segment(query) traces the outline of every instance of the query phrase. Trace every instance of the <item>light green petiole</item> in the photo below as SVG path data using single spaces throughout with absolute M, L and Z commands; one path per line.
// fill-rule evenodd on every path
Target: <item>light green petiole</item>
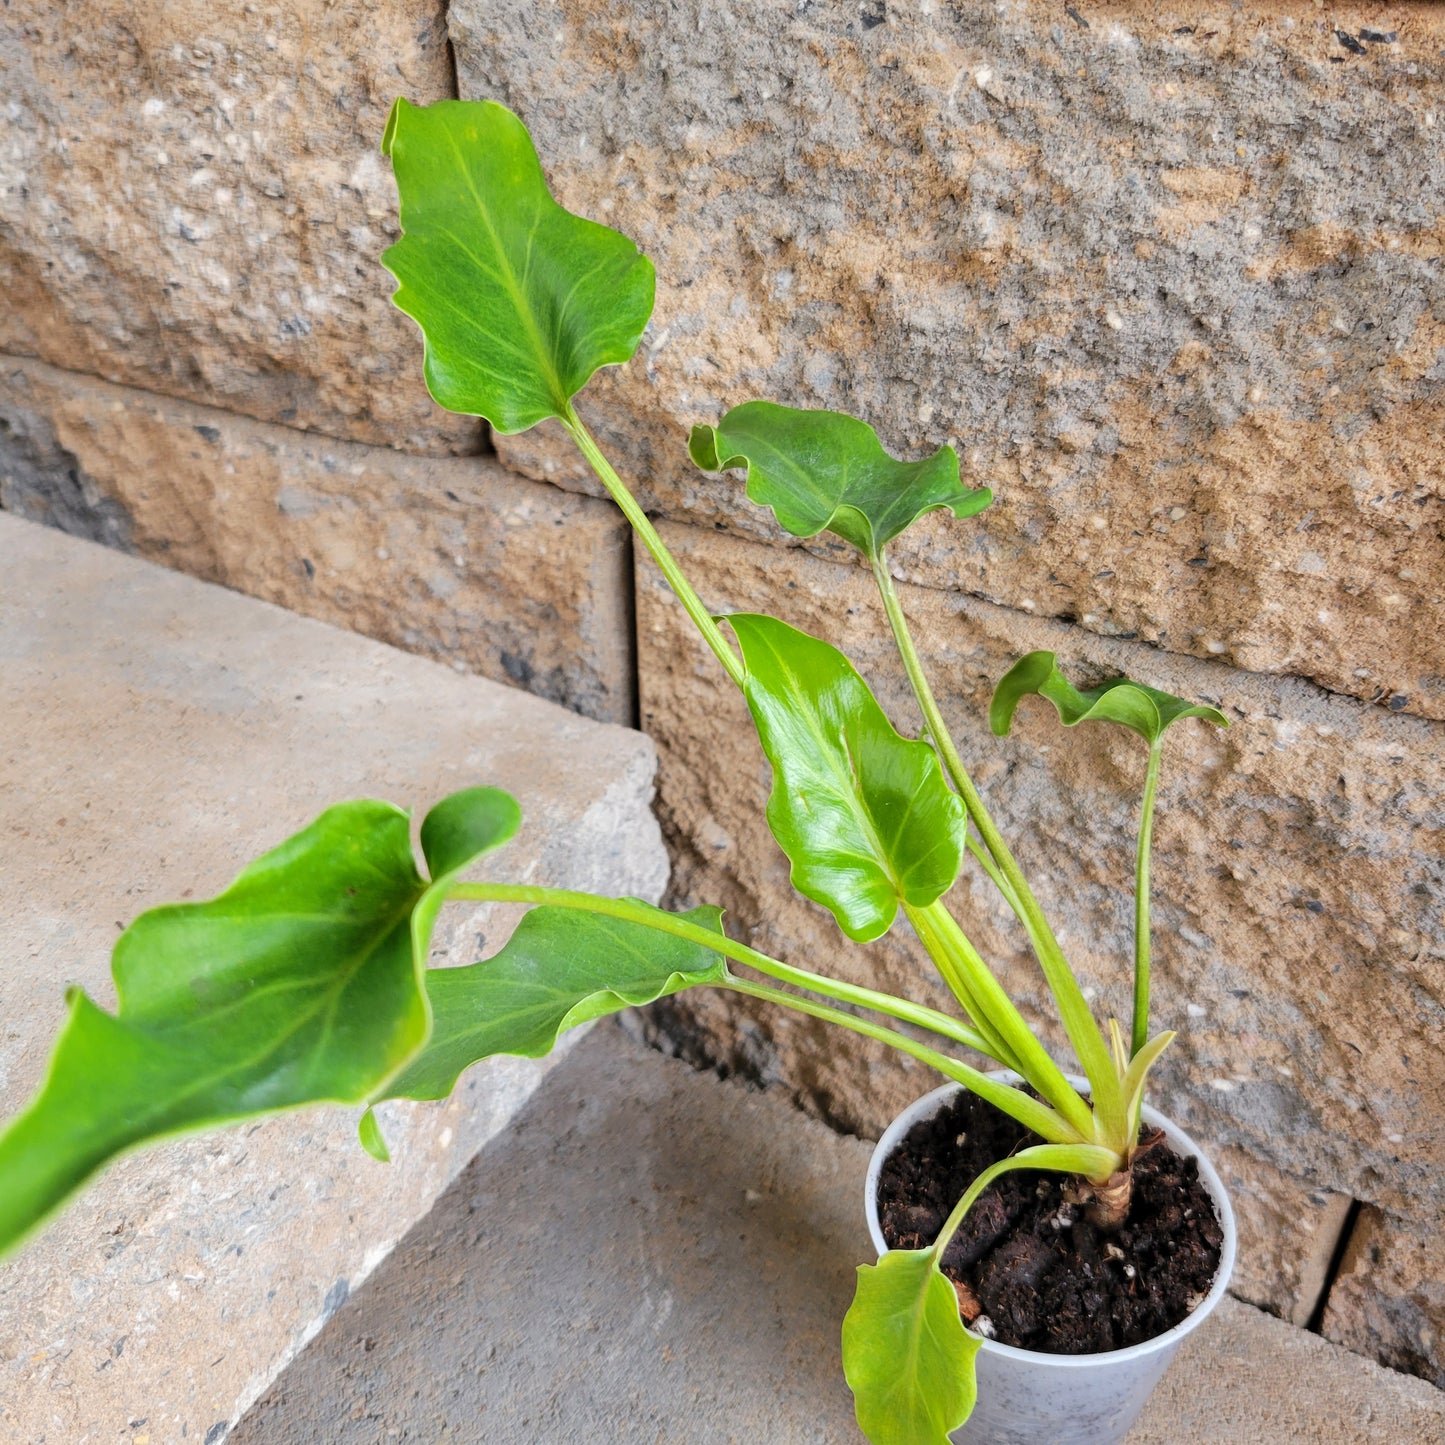
M 969 851 L 995 885 L 1016 916 L 1022 919 L 1020 904 L 1011 885 L 999 869 L 992 856 L 972 830 L 965 835 L 965 844 Z
M 1073 1141 L 1076 1134 L 1060 1115 L 1021 1090 L 927 1047 L 889 1028 L 817 1002 L 745 980 L 731 978 L 723 987 L 797 1010 L 887 1044 L 935 1068 L 947 1078 L 965 1087 L 1043 1138 L 1059 1143 Z
M 972 1016 L 977 1026 L 985 1025 L 1001 1038 L 1015 1062 L 1012 1066 L 1072 1125 L 1078 1139 L 1089 1141 L 1096 1137 L 1094 1113 L 1050 1057 L 975 948 L 940 900 L 922 909 L 905 904 L 906 914 L 934 959 L 946 958 L 966 979 L 978 1012 Z
M 884 550 L 880 548 L 870 558 L 873 574 L 911 685 L 938 753 L 987 849 L 1013 893 L 1003 893 L 1024 924 L 1074 1050 L 1090 1082 L 1096 1102 L 1108 1110 L 1119 1111 L 1119 1080 L 1106 1042 L 1059 945 L 1018 864 L 988 812 L 959 755 L 927 679 L 896 592 Z
M 934 697 L 910 633 L 881 547 L 870 560 L 900 654 L 929 732 L 984 847 L 970 836 L 967 845 L 984 866 L 1027 930 L 1074 1049 L 1092 1086 L 1094 1098 L 1103 1110 L 1118 1113 L 1119 1080 L 1104 1039 L 1038 903 L 966 771 Z M 743 665 L 645 514 L 570 404 L 561 422 L 648 550 L 687 613 L 733 681 L 742 689 L 746 675 Z M 1027 1059 L 996 1024 L 970 1009 L 976 1028 L 969 1030 L 968 1046 L 1022 1072 Z M 966 1008 L 980 1003 L 976 988 L 959 990 L 957 969 L 944 974 Z M 904 1016 L 876 1003 L 866 1003 L 897 1018 Z M 1077 1106 L 1068 1106 L 1073 1115 L 1084 1105 L 1070 1089 Z M 831 980 L 832 997 L 842 998 Z
M 991 1183 L 1005 1173 L 1022 1169 L 1046 1170 L 1082 1176 L 1096 1183 L 1105 1182 L 1124 1164 L 1112 1150 L 1096 1145 L 1046 1144 L 1028 1148 L 995 1163 L 976 1177 L 948 1217 L 933 1245 L 934 1264 L 939 1265 L 949 1244 L 969 1210 Z
M 926 1007 L 788 966 L 715 932 L 631 900 L 605 898 L 580 892 L 527 885 L 479 882 L 453 884 L 447 899 L 519 903 L 562 907 L 613 917 L 687 940 L 775 978 L 881 1012 L 951 1038 L 979 1052 L 988 1053 L 978 1032 Z M 717 985 L 785 1006 L 885 1043 L 927 1064 L 988 1101 L 1042 1137 L 1059 1143 L 1077 1140 L 1077 1131 L 1057 1112 L 1023 1092 L 891 1028 L 805 997 L 732 976 Z
M 940 948 L 935 951 L 920 931 L 919 935 L 940 974 L 962 1008 L 967 1018 L 989 1044 L 988 1055 L 1007 1068 L 1023 1074 L 1018 1058 L 991 1023 L 988 1014 L 971 986 L 968 976 L 950 951 Z
M 745 675 L 743 664 L 725 638 L 638 503 L 611 465 L 570 404 L 562 422 L 583 455 L 646 547 L 691 619 L 735 684 L 742 689 Z
M 1153 818 L 1162 751 L 1162 736 L 1151 743 L 1147 763 L 1136 858 L 1135 925 L 1135 959 L 1131 1055 L 1137 1055 L 1148 1040 L 1150 1000 L 1151 939 L 1150 934 L 1150 876 Z
M 977 1030 L 926 1006 L 789 965 L 717 933 L 678 917 L 627 899 L 612 899 L 581 892 L 526 885 L 480 882 L 455 884 L 447 892 L 448 899 L 548 905 L 613 917 L 692 942 L 782 982 L 855 1006 L 870 1009 L 948 1039 L 1011 1067 L 992 1052 L 988 1039 Z M 795 1007 L 799 1001 L 792 995 L 781 995 Z

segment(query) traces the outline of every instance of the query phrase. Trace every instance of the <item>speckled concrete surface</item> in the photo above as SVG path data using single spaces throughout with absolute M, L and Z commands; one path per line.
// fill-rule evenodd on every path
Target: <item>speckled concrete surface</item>
M 834 1134 L 781 1102 L 644 1051 L 609 1023 L 596 1029 L 554 1073 L 507 1133 L 483 1151 L 412 1234 L 230 1437 L 231 1445 L 368 1445 L 378 1442 L 533 1445 L 562 1440 L 711 1445 L 807 1445 L 859 1440 L 838 1361 L 838 1335 L 856 1264 L 869 1255 L 860 1202 L 869 1145 Z M 1445 1395 L 1420 1380 L 1398 1375 L 1237 1302 L 1230 1301 L 1186 1345 L 1128 1445 L 1431 1445 L 1445 1441 Z
M 215 893 L 248 861 L 342 798 L 373 795 L 421 808 L 458 787 L 482 781 L 510 786 L 524 805 L 524 830 L 494 861 L 500 877 L 656 897 L 667 865 L 648 805 L 655 756 L 644 738 L 253 600 L 0 513 L 0 1117 L 14 1112 L 39 1083 L 71 982 L 110 1007 L 109 953 L 122 923 L 152 904 Z M 0 1440 L 17 1445 L 79 1445 L 104 1440 L 150 1445 L 216 1440 L 437 1197 L 479 1145 L 505 1124 L 546 1071 L 537 1061 L 506 1060 L 477 1071 L 446 1105 L 384 1105 L 394 1165 L 379 1167 L 355 1143 L 356 1110 L 312 1109 L 168 1144 L 122 1160 L 0 1272 Z M 461 907 L 445 912 L 435 943 L 438 959 L 469 962 L 484 930 L 496 943 L 507 918 Z

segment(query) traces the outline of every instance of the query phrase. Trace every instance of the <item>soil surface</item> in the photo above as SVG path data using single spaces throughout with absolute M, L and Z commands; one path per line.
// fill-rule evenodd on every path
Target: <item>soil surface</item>
M 1126 1223 L 1116 1232 L 1104 1235 L 1086 1220 L 1084 1208 L 1066 1199 L 1072 1181 L 1064 1175 L 1023 1170 L 1002 1176 L 976 1201 L 943 1257 L 942 1271 L 958 1285 L 965 1318 L 981 1308 L 973 1330 L 1010 1345 L 1049 1353 L 1074 1354 L 1106 1351 L 1144 1342 L 1180 1323 L 1209 1291 L 1219 1264 L 1223 1233 L 1194 1159 L 1178 1156 L 1162 1139 L 1135 1158 L 1132 1201 Z M 965 1091 L 939 1114 L 914 1126 L 881 1169 L 877 1201 L 884 1236 L 890 1248 L 915 1249 L 931 1245 L 955 1203 L 977 1175 L 996 1160 L 1042 1140 L 984 1101 Z

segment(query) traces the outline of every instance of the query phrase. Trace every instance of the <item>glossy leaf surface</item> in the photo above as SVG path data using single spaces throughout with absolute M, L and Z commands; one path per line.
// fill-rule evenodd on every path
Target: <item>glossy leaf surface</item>
M 954 1285 L 939 1271 L 931 1248 L 886 1253 L 876 1265 L 859 1267 L 855 1296 L 843 1323 L 844 1374 L 854 1394 L 857 1422 L 872 1445 L 947 1445 L 948 1434 L 966 1421 L 976 1402 L 975 1358 L 982 1342 L 963 1326 Z
M 492 958 L 469 966 L 429 970 L 425 979 L 435 1021 L 429 1045 L 386 1090 L 386 1097 L 445 1098 L 467 1066 L 495 1054 L 542 1057 L 568 1028 L 630 1006 L 640 1006 L 694 985 L 720 983 L 727 975 L 722 957 L 694 943 L 634 923 L 573 909 L 544 905 L 527 912 L 505 946 Z M 679 916 L 721 934 L 721 910 L 704 906 Z
M 359 1141 L 368 1154 L 381 1163 L 389 1163 L 391 1156 L 379 1123 L 373 1108 L 369 1107 L 364 1112 L 358 1124 Z
M 1121 677 L 1088 689 L 1077 689 L 1062 675 L 1053 652 L 1036 651 L 1019 660 L 997 685 L 990 707 L 990 724 L 995 736 L 1008 735 L 1017 705 L 1024 696 L 1035 693 L 1051 701 L 1065 727 L 1089 721 L 1107 721 L 1123 725 L 1154 744 L 1169 726 L 1182 718 L 1199 718 L 1227 728 L 1229 719 L 1213 706 L 1194 704 L 1175 696 Z
M 960 482 L 958 457 L 948 445 L 918 462 L 901 462 L 886 453 L 873 429 L 858 419 L 833 411 L 796 409 L 765 401 L 753 401 L 728 411 L 717 427 L 695 426 L 688 445 L 693 461 L 706 472 L 741 467 L 747 470 L 747 495 L 752 501 L 772 509 L 782 527 L 796 537 L 811 537 L 828 529 L 871 557 L 925 512 L 946 507 L 961 519 L 987 508 L 993 496 L 988 489 L 970 489 Z
M 775 619 L 754 613 L 729 616 L 747 667 L 743 690 L 774 775 L 767 815 L 772 832 L 792 864 L 792 883 L 802 894 L 828 907 L 847 936 L 862 942 L 879 937 L 891 926 L 901 900 L 923 908 L 947 891 L 957 877 L 964 846 L 965 817 L 961 801 L 947 788 L 934 750 L 925 742 L 903 738 L 893 727 L 862 678 L 840 651 Z
M 427 814 L 419 829 L 421 848 L 433 881 L 413 910 L 411 920 L 413 946 L 418 968 L 425 970 L 435 919 L 447 897 L 447 887 L 474 861 L 514 835 L 522 822 L 520 807 L 511 795 L 497 788 L 479 787 L 459 791 L 438 802 Z
M 0 1136 L 0 1249 L 13 1244 L 117 1153 L 167 1135 L 319 1101 L 362 1102 L 407 1062 L 427 1038 L 429 1015 L 421 980 L 429 932 L 414 933 L 413 914 L 428 911 L 434 892 L 415 868 L 407 813 L 383 802 L 361 801 L 338 805 L 244 870 L 226 891 L 208 902 L 161 907 L 141 915 L 119 939 L 112 958 L 119 1010 L 108 1014 L 77 989 L 40 1093 Z M 505 841 L 515 826 L 515 805 L 492 789 L 474 789 L 438 806 L 468 838 L 466 855 L 454 850 L 447 861 L 457 867 Z M 460 815 L 471 811 L 478 817 L 465 827 Z
M 627 361 L 635 351 L 654 304 L 654 269 L 629 238 L 564 210 L 550 194 L 530 136 L 517 116 L 496 102 L 444 101 L 422 108 L 398 98 L 387 124 L 382 149 L 392 160 L 401 200 L 402 237 L 381 259 L 399 282 L 394 303 L 419 323 L 426 339 L 425 377 L 433 398 L 451 411 L 483 416 L 501 433 L 521 432 L 547 417 L 563 417 L 570 400 L 600 366 Z

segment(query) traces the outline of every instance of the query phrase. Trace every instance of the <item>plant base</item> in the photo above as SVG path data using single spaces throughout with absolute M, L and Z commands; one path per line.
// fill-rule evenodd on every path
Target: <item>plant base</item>
M 1185 1318 L 1151 1338 L 1125 1348 L 1087 1353 L 1051 1354 L 986 1340 L 977 1360 L 979 1396 L 974 1415 L 952 1438 L 960 1445 L 1119 1445 L 1185 1336 L 1203 1321 L 1222 1298 L 1233 1266 L 1235 1247 L 1234 1219 L 1221 1181 L 1191 1139 L 1162 1116 L 1146 1108 L 1145 1124 L 1162 1130 L 1172 1151 L 1193 1161 L 1222 1233 L 1217 1271 L 1203 1298 Z M 882 1167 L 914 1125 L 933 1116 L 953 1101 L 960 1090 L 950 1084 L 921 1099 L 895 1121 L 877 1146 L 867 1179 L 867 1208 L 870 1231 L 880 1255 L 888 1249 L 877 1211 L 878 1185 Z

